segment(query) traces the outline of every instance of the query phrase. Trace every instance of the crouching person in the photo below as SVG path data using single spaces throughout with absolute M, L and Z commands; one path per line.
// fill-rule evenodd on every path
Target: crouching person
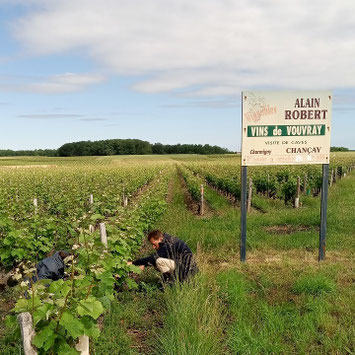
M 64 278 L 64 274 L 65 264 L 64 259 L 71 255 L 64 251 L 58 251 L 53 255 L 42 260 L 36 265 L 38 279 L 40 280 L 45 279 L 50 279 L 54 281 Z M 37 277 L 35 275 L 32 281 L 37 282 Z
M 142 270 L 147 266 L 153 266 L 162 273 L 163 281 L 172 283 L 176 280 L 182 282 L 197 273 L 198 269 L 194 256 L 187 244 L 181 240 L 166 233 L 163 234 L 160 230 L 154 230 L 148 234 L 148 240 L 156 251 L 157 252 L 147 257 L 138 259 L 133 262 L 134 265 L 139 266 Z M 132 262 L 127 263 L 132 265 Z
M 36 272 L 34 276 L 32 276 L 32 282 L 36 282 L 43 279 L 49 279 L 55 281 L 64 278 L 65 274 L 64 272 L 65 268 L 65 259 L 72 255 L 65 251 L 58 251 L 53 255 L 42 260 L 36 265 Z M 7 285 L 11 287 L 15 286 L 19 282 L 12 277 L 7 280 Z M 25 278 L 24 281 L 31 281 L 27 278 Z

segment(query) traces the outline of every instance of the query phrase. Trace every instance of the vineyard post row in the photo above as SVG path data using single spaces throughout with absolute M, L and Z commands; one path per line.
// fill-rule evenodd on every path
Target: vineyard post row
M 322 176 L 318 176 L 317 172 L 314 176 L 313 171 L 305 172 L 301 181 L 300 173 L 297 177 L 292 172 L 287 169 L 276 169 L 271 179 L 269 171 L 267 174 L 264 182 L 262 173 L 258 170 L 252 173 L 253 185 L 256 193 L 265 195 L 269 198 L 281 197 L 282 195 L 285 199 L 285 203 L 293 199 L 293 206 L 297 208 L 302 205 L 299 199 L 297 202 L 297 197 L 300 199 L 301 192 L 308 195 L 313 192 L 314 196 L 318 195 L 321 191 Z M 235 176 L 228 173 L 229 169 L 225 170 L 226 167 L 218 164 L 213 165 L 209 164 L 197 164 L 191 163 L 183 166 L 192 172 L 196 176 L 204 179 L 208 186 L 218 191 L 229 199 L 233 196 L 234 199 L 240 199 L 240 180 Z M 328 183 L 330 187 L 339 179 L 346 176 L 347 173 L 351 172 L 354 165 L 354 161 L 342 162 L 346 166 L 336 164 L 329 176 Z M 281 177 L 282 181 L 278 182 Z M 303 186 L 301 185 L 302 180 Z
M 204 213 L 204 188 L 203 184 L 201 184 L 201 188 L 200 192 L 201 196 L 201 200 L 200 205 L 201 203 L 200 207 L 201 205 L 200 210 L 200 215 L 202 216 Z

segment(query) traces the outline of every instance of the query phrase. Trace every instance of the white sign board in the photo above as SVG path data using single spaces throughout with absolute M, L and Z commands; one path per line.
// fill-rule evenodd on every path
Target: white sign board
M 287 91 L 281 92 L 255 91 L 242 92 L 242 166 L 265 165 L 310 164 L 329 164 L 332 105 L 332 95 L 330 91 Z

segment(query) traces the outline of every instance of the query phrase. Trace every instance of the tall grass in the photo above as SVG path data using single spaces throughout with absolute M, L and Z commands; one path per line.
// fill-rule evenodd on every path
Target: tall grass
M 193 280 L 167 288 L 165 290 L 166 313 L 163 324 L 164 324 L 157 338 L 156 353 L 167 355 L 212 355 L 225 354 L 226 350 L 223 346 L 223 332 L 225 325 L 225 316 L 221 302 L 218 297 L 216 286 L 204 275 L 200 274 L 195 276 Z

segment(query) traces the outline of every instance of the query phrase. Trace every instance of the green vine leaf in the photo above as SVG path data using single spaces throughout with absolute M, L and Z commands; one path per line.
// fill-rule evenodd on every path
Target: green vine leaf
M 100 220 L 104 219 L 106 217 L 104 216 L 99 214 L 95 214 L 93 215 L 92 215 L 90 219 L 93 221 Z
M 48 320 L 51 313 L 52 306 L 48 303 L 46 303 L 37 308 L 33 316 L 35 325 L 41 321 L 42 320 Z
M 82 300 L 81 299 L 80 304 L 77 308 L 77 310 L 78 314 L 82 316 L 87 315 L 91 316 L 92 318 L 96 319 L 103 313 L 104 309 L 101 303 L 96 298 L 91 296 L 92 297 L 88 297 L 86 300 Z
M 42 348 L 46 351 L 48 351 L 54 344 L 56 336 L 55 329 L 56 325 L 54 321 L 51 321 L 48 326 L 44 327 L 34 338 L 32 342 L 37 348 Z
M 85 335 L 86 335 L 95 339 L 97 339 L 100 335 L 100 331 L 96 324 L 94 323 L 93 319 L 88 316 L 83 316 L 80 321 L 83 325 L 85 329 Z
M 84 334 L 84 327 L 80 320 L 76 318 L 71 314 L 67 312 L 64 312 L 60 321 L 60 325 L 63 326 L 73 339 L 75 339 Z
M 130 265 L 129 266 L 129 270 L 137 274 L 141 274 L 142 270 L 137 266 L 132 264 Z
M 75 350 L 75 349 L 71 347 L 66 343 L 63 343 L 59 346 L 58 351 L 58 355 L 75 355 L 79 354 L 79 352 Z

